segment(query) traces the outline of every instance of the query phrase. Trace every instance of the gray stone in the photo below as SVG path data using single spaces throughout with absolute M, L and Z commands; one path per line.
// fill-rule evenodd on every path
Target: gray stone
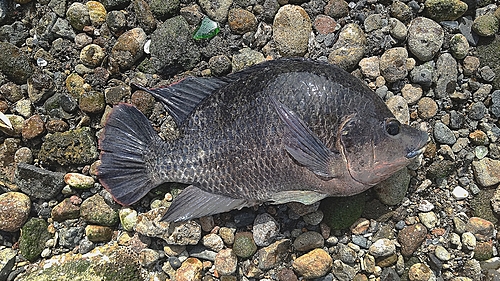
M 77 227 L 72 227 L 62 228 L 59 232 L 59 245 L 65 248 L 69 249 L 73 249 L 78 245 L 79 245 L 85 231 L 84 227 L 80 226 L 75 226 Z
M 404 168 L 397 172 L 387 179 L 381 182 L 374 187 L 378 198 L 381 202 L 387 205 L 393 206 L 401 203 L 406 194 L 410 181 L 410 175 L 407 168 Z
M 0 68 L 2 73 L 6 75 L 8 79 L 18 84 L 25 84 L 30 76 L 32 75 L 33 71 L 30 61 L 30 58 L 20 49 L 13 45 L 9 43 L 4 42 L 0 42 Z
M 15 178 L 16 184 L 24 193 L 34 198 L 48 200 L 55 198 L 60 192 L 64 186 L 64 173 L 53 172 L 25 163 L 19 163 L 17 169 Z
M 417 17 L 411 21 L 408 31 L 408 47 L 409 51 L 413 54 L 420 60 L 425 62 L 431 60 L 437 53 L 440 49 L 443 43 L 444 37 L 444 32 L 442 27 L 437 23 L 429 19 L 422 17 Z
M 263 54 L 257 51 L 253 50 L 249 48 L 244 48 L 239 51 L 239 53 L 233 55 L 233 59 L 231 64 L 232 66 L 232 70 L 234 71 L 238 71 L 255 64 L 257 64 L 264 61 L 265 59 Z
M 315 248 L 322 248 L 324 245 L 324 240 L 321 234 L 317 232 L 313 231 L 307 231 L 298 236 L 295 240 L 293 244 L 294 248 L 299 251 L 303 251 L 303 252 L 311 250 Z
M 255 219 L 253 227 L 253 234 L 254 240 L 257 246 L 268 246 L 272 241 L 279 233 L 279 225 L 277 221 L 273 217 L 267 213 L 259 214 Z
M 443 53 L 438 59 L 436 65 L 436 73 L 435 77 L 436 83 L 435 93 L 437 98 L 444 98 L 454 93 L 457 85 L 457 76 L 458 74 L 457 63 L 450 53 Z
M 76 3 L 71 4 L 66 13 L 66 17 L 70 24 L 73 28 L 79 31 L 83 30 L 84 26 L 87 26 L 91 24 L 90 19 L 88 7 L 84 4 L 78 2 L 74 2 Z
M 423 64 L 415 66 L 413 70 L 410 73 L 410 78 L 412 82 L 420 85 L 427 88 L 430 87 L 433 81 L 434 68 L 434 64 L 436 64 L 432 61 L 430 61 Z
M 369 247 L 369 251 L 371 255 L 377 258 L 378 257 L 387 257 L 392 255 L 396 253 L 396 247 L 394 241 L 384 238 L 380 239 L 376 241 Z
M 347 24 L 340 32 L 337 42 L 333 45 L 332 49 L 333 51 L 329 54 L 328 59 L 329 63 L 335 64 L 346 70 L 350 70 L 357 66 L 360 60 L 363 58 L 365 46 L 367 42 L 365 34 L 360 27 L 356 24 Z
M 233 0 L 217 0 L 213 1 L 209 0 L 200 0 L 199 3 L 201 7 L 205 12 L 211 19 L 220 23 L 225 23 L 227 19 L 229 8 L 233 3 Z
M 58 18 L 57 19 L 53 26 L 52 27 L 51 31 L 57 36 L 55 37 L 60 37 L 71 40 L 75 40 L 76 34 L 71 27 L 68 21 L 64 19 Z
M 434 136 L 437 142 L 445 144 L 452 145 L 456 142 L 456 138 L 453 132 L 446 125 L 441 122 L 436 122 L 435 126 L 434 127 Z
M 467 56 L 469 49 L 469 44 L 466 37 L 464 35 L 460 34 L 455 34 L 450 40 L 450 51 L 454 58 L 459 59 L 459 60 L 463 59 Z
M 406 67 L 407 64 L 408 54 L 405 48 L 401 47 L 397 47 L 385 51 L 382 55 L 380 59 L 380 71 L 382 76 L 390 83 L 395 82 L 406 77 L 408 71 Z

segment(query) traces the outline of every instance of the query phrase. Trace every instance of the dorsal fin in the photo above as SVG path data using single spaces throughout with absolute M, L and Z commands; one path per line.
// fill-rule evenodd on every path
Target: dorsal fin
M 162 103 L 168 112 L 173 118 L 176 124 L 180 126 L 201 101 L 218 89 L 222 86 L 228 83 L 217 78 L 208 78 L 188 77 L 178 82 L 166 87 L 148 89 L 140 85 L 134 84 L 136 87 L 149 93 Z

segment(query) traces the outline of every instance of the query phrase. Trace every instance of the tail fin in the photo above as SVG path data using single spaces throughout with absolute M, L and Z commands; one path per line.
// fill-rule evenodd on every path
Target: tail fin
M 154 158 L 157 150 L 161 143 L 160 139 L 145 116 L 137 109 L 131 105 L 122 103 L 114 107 L 108 117 L 104 131 L 99 141 L 101 165 L 98 168 L 98 176 L 101 183 L 112 195 L 118 203 L 125 205 L 129 205 L 134 203 L 143 197 L 152 189 L 161 183 L 158 178 L 152 165 L 155 161 L 147 161 Z

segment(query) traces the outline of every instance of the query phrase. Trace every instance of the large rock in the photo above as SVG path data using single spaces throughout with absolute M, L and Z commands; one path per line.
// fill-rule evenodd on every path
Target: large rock
M 308 46 L 308 42 L 312 29 L 312 23 L 306 11 L 302 7 L 294 5 L 285 5 L 279 9 L 274 19 L 273 26 L 273 38 L 277 48 L 282 56 L 290 57 L 293 56 L 302 56 L 307 52 Z
M 0 70 L 6 75 L 8 79 L 18 84 L 22 84 L 26 83 L 27 79 L 32 75 L 33 71 L 31 66 L 29 57 L 21 50 L 14 45 L 9 43 L 4 42 L 0 42 Z
M 64 173 L 54 172 L 24 163 L 19 163 L 17 167 L 15 178 L 15 182 L 21 191 L 34 198 L 48 200 L 52 199 L 60 193 L 65 184 L 64 181 Z

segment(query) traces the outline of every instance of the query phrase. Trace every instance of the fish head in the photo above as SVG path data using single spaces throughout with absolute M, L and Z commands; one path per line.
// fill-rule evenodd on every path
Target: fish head
M 356 181 L 366 185 L 374 185 L 384 180 L 397 171 L 408 165 L 412 160 L 423 152 L 428 139 L 427 133 L 401 123 L 392 116 L 383 118 L 379 116 L 365 117 L 354 114 L 348 117 L 342 124 L 339 130 L 339 145 L 347 164 L 347 168 L 351 177 Z

